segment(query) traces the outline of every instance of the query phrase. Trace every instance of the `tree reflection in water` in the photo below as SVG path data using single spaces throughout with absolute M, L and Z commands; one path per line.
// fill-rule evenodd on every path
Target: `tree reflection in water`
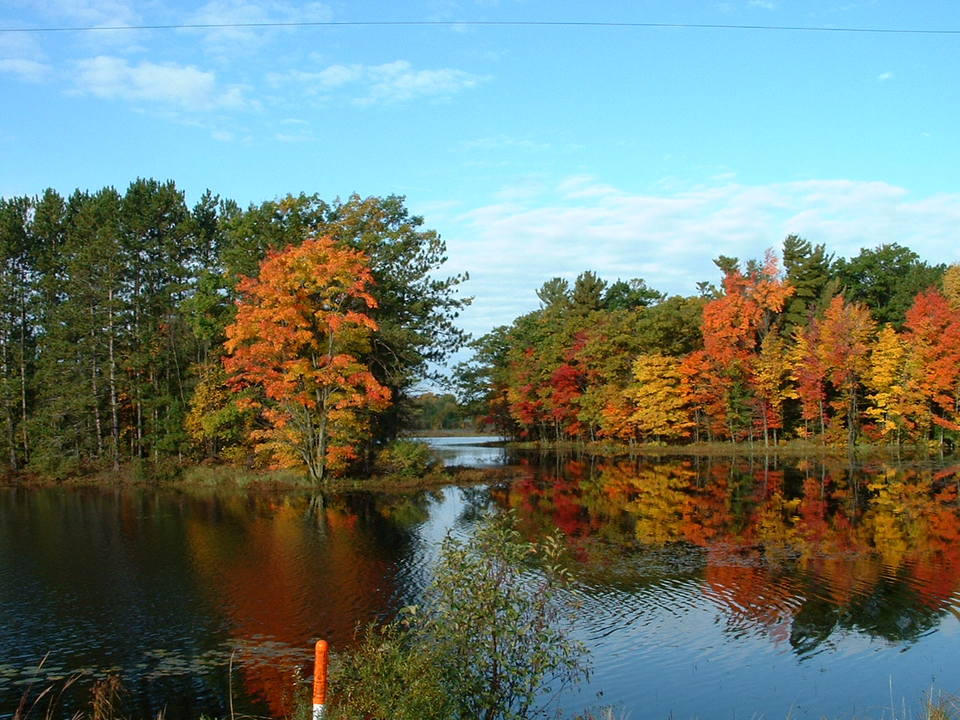
M 960 572 L 960 522 L 957 499 L 958 468 L 933 469 L 879 464 L 859 468 L 834 460 L 728 459 L 646 459 L 591 464 L 574 459 L 550 470 L 527 464 L 522 479 L 493 493 L 498 504 L 515 508 L 531 537 L 554 525 L 565 532 L 579 575 L 589 587 L 616 585 L 635 589 L 660 583 L 676 569 L 662 567 L 662 557 L 682 558 L 697 579 L 700 594 L 719 609 L 730 634 L 761 633 L 776 644 L 788 644 L 800 657 L 815 653 L 837 633 L 853 631 L 891 642 L 911 642 L 932 630 L 947 611 L 956 614 Z

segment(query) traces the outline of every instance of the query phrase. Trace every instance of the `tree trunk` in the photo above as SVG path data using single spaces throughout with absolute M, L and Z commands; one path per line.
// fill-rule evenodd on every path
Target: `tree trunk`
M 114 348 L 113 289 L 111 289 L 108 296 L 109 300 L 108 309 L 108 375 L 111 415 L 111 430 L 113 461 L 113 471 L 119 470 L 119 429 L 116 382 L 116 366 Z

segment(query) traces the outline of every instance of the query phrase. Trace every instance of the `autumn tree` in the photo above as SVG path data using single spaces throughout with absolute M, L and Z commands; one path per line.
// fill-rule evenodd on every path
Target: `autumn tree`
M 848 444 L 854 444 L 858 429 L 858 401 L 861 396 L 861 384 L 869 369 L 870 358 L 869 354 L 875 328 L 875 324 L 867 307 L 861 303 L 847 302 L 842 294 L 834 297 L 827 308 L 819 325 L 819 341 L 818 352 L 822 366 L 835 392 L 834 408 L 845 417 Z
M 919 397 L 922 410 L 918 413 L 920 422 L 930 428 L 931 423 L 939 428 L 942 440 L 942 430 L 960 431 L 960 313 L 951 307 L 946 297 L 936 289 L 932 288 L 917 295 L 912 306 L 906 313 L 906 341 L 908 358 L 918 367 L 911 388 Z
M 904 410 L 907 393 L 907 384 L 905 374 L 905 349 L 903 340 L 890 324 L 886 324 L 879 332 L 870 354 L 870 367 L 863 381 L 868 392 L 866 398 L 870 405 L 863 414 L 877 423 L 876 434 L 883 439 L 895 438 L 899 442 L 902 431 L 907 424 L 913 425 Z
M 826 399 L 826 371 L 819 353 L 819 324 L 812 320 L 805 328 L 794 328 L 793 344 L 789 354 L 790 363 L 792 368 L 791 378 L 795 383 L 797 395 L 800 401 L 801 415 L 804 425 L 801 429 L 803 436 L 811 435 L 811 422 L 823 438 L 825 433 L 827 416 Z
M 471 300 L 457 295 L 467 274 L 442 275 L 447 256 L 445 242 L 437 232 L 426 228 L 422 217 L 409 213 L 402 196 L 370 197 L 353 196 L 328 202 L 313 194 L 298 194 L 250 206 L 245 212 L 232 213 L 225 224 L 226 239 L 220 256 L 229 279 L 252 274 L 268 252 L 296 245 L 311 237 L 330 237 L 338 246 L 359 251 L 365 254 L 374 283 L 368 290 L 377 303 L 365 311 L 377 324 L 378 330 L 370 336 L 367 348 L 358 356 L 381 385 L 391 390 L 392 405 L 374 417 L 372 440 L 388 440 L 396 436 L 413 415 L 415 386 L 426 378 L 441 380 L 440 366 L 469 339 L 455 319 Z
M 193 445 L 202 450 L 205 457 L 224 457 L 228 459 L 239 459 L 245 452 L 247 435 L 250 431 L 251 417 L 253 410 L 246 401 L 249 394 L 238 394 L 231 386 L 231 376 L 227 374 L 221 361 L 195 365 L 194 370 L 199 376 L 190 401 L 190 409 L 184 421 L 185 429 Z
M 288 463 L 294 458 L 306 466 L 311 480 L 322 483 L 328 471 L 343 472 L 357 456 L 355 445 L 369 433 L 370 413 L 388 408 L 391 394 L 358 358 L 368 350 L 371 336 L 378 326 L 366 312 L 378 304 L 370 292 L 373 279 L 364 253 L 335 245 L 329 238 L 320 238 L 267 255 L 256 278 L 245 277 L 239 282 L 236 320 L 227 329 L 225 367 L 233 376 L 236 390 L 253 385 L 261 391 L 261 399 L 249 401 L 258 408 L 268 428 L 257 431 L 254 439 L 280 463 Z
M 768 332 L 761 343 L 760 352 L 755 356 L 752 374 L 752 385 L 755 392 L 757 409 L 755 414 L 763 434 L 765 445 L 769 443 L 771 437 L 776 445 L 777 431 L 783 429 L 783 407 L 788 399 L 796 397 L 796 393 L 789 383 L 790 367 L 785 342 L 777 331 Z
M 635 434 L 643 438 L 668 439 L 674 440 L 687 437 L 694 424 L 690 417 L 689 403 L 681 389 L 680 359 L 656 354 L 638 356 L 632 368 L 634 382 L 625 389 L 624 396 L 629 402 L 631 411 L 624 420 L 624 424 Z M 611 412 L 610 419 L 616 417 L 615 412 Z
M 794 290 L 782 280 L 776 258 L 768 252 L 763 266 L 753 263 L 742 273 L 736 259 L 722 256 L 714 262 L 724 271 L 723 294 L 705 304 L 703 311 L 704 351 L 692 353 L 683 370 L 688 387 L 699 386 L 715 397 L 704 407 L 714 431 L 724 432 L 732 440 L 746 428 L 751 428 L 750 376 L 755 357 L 765 336 L 774 328 L 785 303 Z M 707 376 L 698 381 L 695 376 L 698 372 Z M 690 400 L 697 403 L 696 396 Z
M 953 310 L 960 311 L 960 263 L 954 263 L 947 268 L 942 278 L 941 282 L 944 296 Z

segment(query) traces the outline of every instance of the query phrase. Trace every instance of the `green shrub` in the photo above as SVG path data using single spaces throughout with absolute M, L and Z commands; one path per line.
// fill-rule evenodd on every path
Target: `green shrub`
M 376 471 L 381 474 L 413 478 L 428 474 L 436 465 L 437 461 L 432 451 L 425 443 L 412 440 L 396 440 L 385 447 L 378 453 L 376 461 Z
M 549 709 L 541 700 L 546 690 L 567 687 L 587 675 L 586 649 L 567 635 L 574 608 L 559 590 L 568 579 L 559 561 L 563 545 L 556 535 L 539 544 L 524 542 L 515 528 L 512 514 L 485 518 L 468 543 L 449 536 L 443 542 L 434 579 L 425 592 L 423 606 L 406 608 L 394 622 L 365 630 L 357 650 L 339 657 L 332 674 L 331 691 L 334 718 L 406 718 L 422 720 L 515 720 L 548 716 Z

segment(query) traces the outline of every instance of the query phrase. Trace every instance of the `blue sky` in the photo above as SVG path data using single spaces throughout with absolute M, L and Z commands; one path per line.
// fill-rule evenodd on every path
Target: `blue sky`
M 642 277 L 655 289 L 690 295 L 699 280 L 718 280 L 711 258 L 724 254 L 756 259 L 794 232 L 845 256 L 888 241 L 908 245 L 930 262 L 960 261 L 960 82 L 960 35 L 895 34 L 663 28 L 440 25 L 24 33 L 0 32 L 0 196 L 125 186 L 138 176 L 175 180 L 192 204 L 206 188 L 245 204 L 303 191 L 325 197 L 397 194 L 447 240 L 450 272 L 471 272 L 465 292 L 477 298 L 462 323 L 478 334 L 537 306 L 535 290 L 547 279 L 593 269 L 607 279 Z M 960 30 L 960 3 L 928 0 L 766 0 L 686 1 L 457 0 L 318 2 L 212 0 L 206 4 L 153 0 L 7 0 L 0 8 L 2 28 L 306 21 L 568 21 L 941 29 Z

